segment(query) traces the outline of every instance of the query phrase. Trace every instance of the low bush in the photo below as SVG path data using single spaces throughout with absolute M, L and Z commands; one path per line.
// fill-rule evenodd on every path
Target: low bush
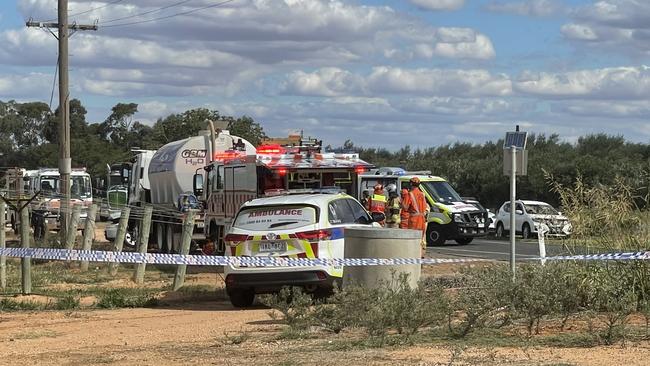
M 129 291 L 132 289 L 119 289 L 107 289 L 98 293 L 98 300 L 96 304 L 98 308 L 112 309 L 117 308 L 133 308 L 154 306 L 158 303 L 155 295 L 147 291 L 140 290 L 138 291 Z

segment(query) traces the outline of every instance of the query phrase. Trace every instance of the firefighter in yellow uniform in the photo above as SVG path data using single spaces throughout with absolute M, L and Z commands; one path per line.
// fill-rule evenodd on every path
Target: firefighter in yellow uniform
M 399 196 L 397 192 L 397 187 L 393 184 L 389 184 L 387 188 L 389 198 L 387 204 L 385 213 L 386 219 L 386 227 L 391 228 L 399 228 L 401 219 L 401 202 Z
M 387 200 L 384 194 L 383 185 L 378 183 L 374 187 L 374 192 L 372 196 L 368 200 L 368 206 L 367 208 L 370 213 L 377 212 L 384 214 L 385 213 Z M 384 226 L 385 222 L 382 221 L 378 223 Z

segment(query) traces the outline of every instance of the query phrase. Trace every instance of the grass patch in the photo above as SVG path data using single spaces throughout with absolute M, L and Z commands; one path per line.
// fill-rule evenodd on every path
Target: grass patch
M 155 295 L 142 289 L 114 289 L 107 289 L 97 295 L 98 299 L 96 307 L 105 309 L 128 308 L 151 307 L 157 305 L 158 301 Z
M 58 333 L 51 330 L 43 329 L 45 330 L 39 330 L 27 331 L 18 333 L 11 336 L 10 339 L 14 340 L 31 339 L 48 338 L 52 338 L 58 336 Z
M 0 311 L 5 312 L 18 311 L 41 310 L 46 308 L 46 305 L 31 301 L 18 301 L 6 298 L 2 298 L 0 301 Z

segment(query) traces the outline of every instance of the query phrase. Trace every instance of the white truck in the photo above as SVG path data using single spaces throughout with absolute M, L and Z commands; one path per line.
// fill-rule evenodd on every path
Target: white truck
M 31 223 L 34 229 L 34 234 L 36 238 L 42 237 L 46 231 L 56 230 L 60 229 L 61 214 L 60 209 L 62 196 L 61 191 L 61 183 L 59 171 L 55 168 L 43 168 L 36 170 L 26 170 L 23 176 L 24 186 L 24 193 L 30 196 L 38 192 L 41 192 L 32 205 Z M 80 169 L 72 169 L 70 176 L 71 182 L 70 192 L 71 198 L 71 205 L 81 205 L 82 207 L 78 229 L 82 229 L 86 218 L 88 208 L 93 202 L 91 179 L 90 175 L 86 171 L 84 167 Z
M 230 156 L 214 161 L 194 176 L 194 194 L 204 199 L 206 204 L 205 219 L 205 236 L 210 246 L 215 248 L 216 253 L 223 254 L 225 250 L 224 234 L 229 230 L 236 215 L 242 205 L 249 200 L 281 194 L 291 191 L 301 190 L 306 193 L 315 190 L 343 191 L 353 196 L 358 189 L 358 175 L 374 166 L 360 159 L 358 154 L 321 153 L 321 142 L 313 139 L 301 140 L 298 146 L 266 145 L 261 146 L 252 154 L 248 151 L 229 151 Z

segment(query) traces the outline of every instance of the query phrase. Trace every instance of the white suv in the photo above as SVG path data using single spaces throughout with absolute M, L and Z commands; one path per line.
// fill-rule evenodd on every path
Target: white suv
M 358 201 L 349 195 L 340 193 L 332 194 L 322 193 L 318 194 L 307 194 L 285 195 L 255 199 L 247 202 L 241 207 L 229 231 L 225 237 L 227 256 L 275 256 L 289 258 L 344 258 L 344 228 L 358 226 L 380 226 L 375 223 L 385 218 L 383 214 L 371 216 Z M 336 282 L 342 278 L 343 266 L 283 267 L 262 267 L 229 265 L 225 267 L 226 289 L 232 304 L 237 307 L 249 307 L 254 301 L 255 294 L 277 292 L 284 286 L 299 286 L 320 297 L 331 292 Z
M 571 231 L 571 225 L 567 217 L 561 214 L 550 205 L 544 202 L 525 200 L 515 201 L 516 208 L 515 223 L 515 228 L 516 232 L 521 234 L 524 239 L 528 239 L 537 233 L 542 224 L 546 224 L 548 228 L 547 236 L 565 237 L 569 235 Z M 510 231 L 510 201 L 506 201 L 498 210 L 496 216 L 496 230 L 495 235 L 498 237 L 503 237 L 506 231 Z

